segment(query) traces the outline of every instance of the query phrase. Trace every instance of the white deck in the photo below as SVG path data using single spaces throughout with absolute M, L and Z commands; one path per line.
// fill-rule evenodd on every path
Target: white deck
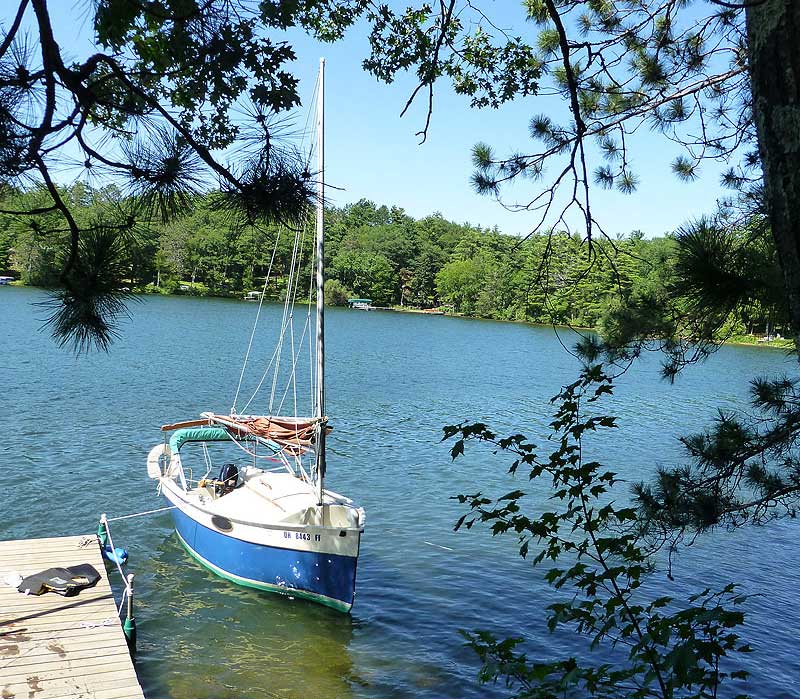
M 254 521 L 280 522 L 302 524 L 322 525 L 323 523 L 314 519 L 319 510 L 316 506 L 317 494 L 313 486 L 287 473 L 281 472 L 270 472 L 264 473 L 249 469 L 243 472 L 243 485 L 232 492 L 214 501 L 214 512 L 235 519 L 247 519 Z M 347 507 L 335 507 L 351 503 L 348 499 L 325 492 L 324 503 L 331 506 L 326 511 L 334 520 L 325 522 L 327 526 L 354 528 L 359 526 L 355 509 Z M 209 496 L 212 490 L 208 489 Z

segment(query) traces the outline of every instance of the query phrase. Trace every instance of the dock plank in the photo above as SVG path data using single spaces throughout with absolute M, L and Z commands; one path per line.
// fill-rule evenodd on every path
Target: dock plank
M 0 541 L 0 694 L 4 697 L 23 697 L 34 696 L 38 699 L 144 699 L 118 618 L 117 609 L 99 547 L 94 538 L 78 536 L 17 541 Z M 51 593 L 38 596 L 22 594 L 4 582 L 12 572 L 24 577 L 50 567 L 66 567 L 90 562 L 102 576 L 96 587 L 79 592 L 79 596 L 67 598 Z
M 116 609 L 113 596 L 109 590 L 97 589 L 99 583 L 96 587 L 82 591 L 78 597 L 63 597 L 51 592 L 38 597 L 21 595 L 15 588 L 6 588 L 11 590 L 11 594 L 0 595 L 0 602 L 3 606 L 4 615 L 7 617 L 17 612 L 22 616 L 26 616 L 30 618 L 40 618 L 52 614 L 72 612 L 76 614 L 87 612 L 87 608 L 96 609 L 101 606 L 116 613 Z M 33 604 L 31 600 L 37 600 Z
M 23 663 L 23 659 L 40 656 L 71 658 L 73 653 L 90 648 L 105 648 L 110 652 L 115 650 L 116 634 L 110 628 L 108 632 L 87 634 L 83 633 L 74 633 L 70 635 L 63 632 L 31 635 L 22 650 L 18 643 L 11 642 L 3 647 L 8 650 L 0 655 L 0 674 L 6 667 L 14 667 Z
M 21 672 L 26 675 L 35 673 L 40 679 L 68 679 L 78 671 L 82 675 L 90 675 L 115 671 L 124 671 L 127 659 L 120 653 L 108 656 L 105 652 L 94 650 L 92 655 L 85 653 L 86 657 L 76 658 L 71 654 L 69 662 L 53 654 L 53 660 L 45 660 L 38 658 L 33 662 L 22 664 L 6 670 L 0 669 L 0 683 L 18 681 Z

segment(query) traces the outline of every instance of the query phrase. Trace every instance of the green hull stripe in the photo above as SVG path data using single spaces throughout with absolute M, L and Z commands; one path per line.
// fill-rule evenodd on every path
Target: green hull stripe
M 177 537 L 190 556 L 203 566 L 220 577 L 239 585 L 286 596 L 297 597 L 312 601 L 342 612 L 349 612 L 352 606 L 338 600 L 311 592 L 257 581 L 235 575 L 220 568 L 205 559 L 192 549 L 176 530 Z

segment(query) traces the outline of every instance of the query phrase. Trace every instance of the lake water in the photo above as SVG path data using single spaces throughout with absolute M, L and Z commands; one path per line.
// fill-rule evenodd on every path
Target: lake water
M 539 440 L 550 415 L 549 398 L 577 375 L 577 365 L 550 329 L 443 317 L 330 309 L 327 315 L 328 347 L 327 401 L 334 430 L 329 440 L 329 486 L 367 508 L 367 523 L 359 565 L 356 603 L 351 615 L 234 586 L 194 564 L 175 539 L 168 512 L 114 524 L 114 542 L 128 548 L 136 577 L 138 638 L 137 670 L 148 698 L 193 699 L 415 697 L 502 697 L 503 687 L 480 687 L 475 679 L 479 664 L 457 630 L 482 628 L 528 637 L 532 655 L 547 659 L 575 647 L 570 633 L 548 634 L 542 608 L 558 597 L 517 554 L 513 537 L 492 538 L 487 531 L 451 531 L 462 510 L 449 496 L 478 489 L 498 495 L 516 487 L 505 473 L 509 461 L 476 446 L 454 464 L 440 439 L 442 426 L 467 419 L 488 421 L 498 432 L 520 431 Z M 113 516 L 163 507 L 146 475 L 145 454 L 161 439 L 160 424 L 230 408 L 257 305 L 225 300 L 152 297 L 132 306 L 132 318 L 109 353 L 77 357 L 56 348 L 41 326 L 42 309 L 30 305 L 44 297 L 40 291 L 7 287 L 0 290 L 0 395 L 4 409 L 2 539 L 93 533 L 101 511 Z M 677 558 L 674 583 L 659 573 L 653 582 L 665 593 L 680 596 L 734 580 L 753 593 L 745 635 L 756 651 L 748 659 L 751 695 L 770 699 L 800 696 L 800 658 L 796 652 L 800 613 L 796 522 L 779 522 L 754 530 L 714 533 Z M 781 352 L 761 348 L 725 347 L 702 367 L 690 368 L 673 387 L 658 379 L 658 358 L 647 357 L 622 378 L 607 411 L 619 416 L 621 429 L 595 445 L 602 458 L 629 481 L 641 479 L 682 456 L 676 436 L 703 428 L 717 409 L 743 405 L 749 376 L 790 372 L 796 365 Z

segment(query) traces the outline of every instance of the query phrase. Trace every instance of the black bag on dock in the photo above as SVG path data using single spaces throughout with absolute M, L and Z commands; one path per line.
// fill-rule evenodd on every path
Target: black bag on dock
M 81 590 L 92 587 L 99 581 L 100 575 L 91 564 L 81 564 L 80 565 L 63 568 L 51 568 L 24 578 L 17 588 L 20 593 L 36 595 L 41 595 L 47 592 L 54 592 L 60 595 L 69 597 L 77 595 Z

